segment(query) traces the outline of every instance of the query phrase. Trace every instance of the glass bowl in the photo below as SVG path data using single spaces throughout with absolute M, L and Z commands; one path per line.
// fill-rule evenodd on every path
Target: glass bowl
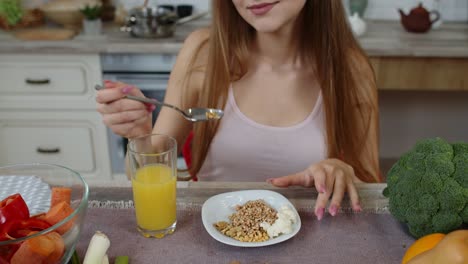
M 11 201 L 14 199 L 5 199 L 13 195 L 19 193 L 25 202 L 29 211 L 29 218 L 17 219 L 9 213 L 5 204 L 0 204 L 0 264 L 14 262 L 26 264 L 31 263 L 68 263 L 75 250 L 76 245 L 79 239 L 88 204 L 88 185 L 79 173 L 68 168 L 59 165 L 32 163 L 0 167 L 0 201 L 7 200 Z M 65 195 L 68 205 L 60 204 L 51 208 L 52 197 L 63 197 L 52 195 L 52 191 L 57 189 L 68 190 L 69 198 Z M 56 206 L 59 210 L 53 210 Z

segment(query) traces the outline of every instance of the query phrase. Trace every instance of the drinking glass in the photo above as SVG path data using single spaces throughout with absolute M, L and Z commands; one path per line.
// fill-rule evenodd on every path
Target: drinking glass
M 137 230 L 145 237 L 152 237 L 161 238 L 174 232 L 176 227 L 176 196 L 177 162 L 177 143 L 175 139 L 169 136 L 160 134 L 152 134 L 130 139 L 128 144 L 129 172 L 131 176 L 135 211 L 137 226 Z

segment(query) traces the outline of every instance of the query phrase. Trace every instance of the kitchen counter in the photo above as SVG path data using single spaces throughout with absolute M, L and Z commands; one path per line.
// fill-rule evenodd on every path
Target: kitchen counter
M 360 37 L 359 41 L 366 52 L 371 56 L 394 57 L 445 57 L 464 58 L 468 57 L 468 24 L 460 23 L 445 23 L 440 28 L 432 30 L 424 34 L 407 33 L 398 21 L 368 21 L 368 30 L 364 36 Z M 182 45 L 183 41 L 189 33 L 198 28 L 208 26 L 210 21 L 206 19 L 201 19 L 178 27 L 174 36 L 170 38 L 160 39 L 144 39 L 130 38 L 128 34 L 119 32 L 118 27 L 106 26 L 102 36 L 89 38 L 79 35 L 72 40 L 64 41 L 19 41 L 6 32 L 0 32 L 0 53 L 65 53 L 69 54 L 78 53 L 157 53 L 174 54 L 178 52 Z
M 399 263 L 408 246 L 415 241 L 403 227 L 387 210 L 388 201 L 381 193 L 386 184 L 361 184 L 357 186 L 364 212 L 356 214 L 351 211 L 346 200 L 342 205 L 340 214 L 332 217 L 327 213 L 322 221 L 317 221 L 313 213 L 314 200 L 317 194 L 314 189 L 298 187 L 290 188 L 277 188 L 265 183 L 229 182 L 178 182 L 177 197 L 177 228 L 174 234 L 162 239 L 147 239 L 138 234 L 136 228 L 131 189 L 128 182 L 90 187 L 89 205 L 81 236 L 76 248 L 78 253 L 82 259 L 90 240 L 95 231 L 100 230 L 110 238 L 111 245 L 107 253 L 111 262 L 117 255 L 128 255 L 131 263 L 150 263 L 157 259 L 159 263 L 308 263 Z M 211 237 L 205 229 L 202 220 L 201 211 L 204 201 L 215 194 L 246 189 L 268 189 L 281 193 L 290 200 L 299 213 L 302 223 L 300 231 L 291 239 L 275 245 L 256 248 L 245 248 L 230 246 L 219 242 Z

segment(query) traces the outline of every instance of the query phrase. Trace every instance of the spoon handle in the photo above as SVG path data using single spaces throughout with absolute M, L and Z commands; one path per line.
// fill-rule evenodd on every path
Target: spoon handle
M 158 106 L 163 106 L 171 108 L 179 112 L 186 118 L 190 118 L 190 116 L 188 116 L 186 112 L 177 107 L 173 105 L 167 104 L 163 102 L 161 102 L 155 99 L 142 97 L 129 95 L 126 95 L 122 98 L 124 98 L 141 102 L 146 103 L 152 104 Z M 104 87 L 100 85 L 96 85 L 95 88 L 97 91 L 104 89 Z
M 148 103 L 159 106 L 163 106 L 171 108 L 179 112 L 186 117 L 187 117 L 187 115 L 184 111 L 179 108 L 175 106 L 158 101 L 156 99 L 140 97 L 138 96 L 125 95 L 124 98 L 133 100 L 145 103 Z

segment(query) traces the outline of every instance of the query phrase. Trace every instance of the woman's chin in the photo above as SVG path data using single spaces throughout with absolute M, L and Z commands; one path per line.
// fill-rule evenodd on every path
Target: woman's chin
M 253 25 L 253 26 L 257 32 L 257 33 L 261 33 L 268 34 L 275 33 L 279 31 L 280 27 L 269 24 L 268 25 L 256 24 L 258 25 Z

